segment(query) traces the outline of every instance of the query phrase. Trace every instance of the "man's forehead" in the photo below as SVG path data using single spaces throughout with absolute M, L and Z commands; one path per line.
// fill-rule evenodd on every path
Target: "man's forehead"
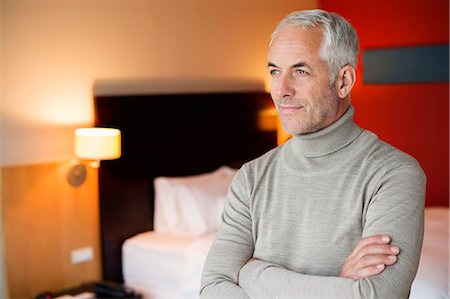
M 321 30 L 317 28 L 305 28 L 298 26 L 290 25 L 283 28 L 277 33 L 269 46 L 268 52 L 269 58 L 289 55 L 290 56 L 319 55 L 318 50 L 321 48 L 322 38 Z M 301 57 L 297 57 L 299 60 Z
M 273 37 L 271 41 L 270 46 L 275 42 L 281 40 L 286 40 L 286 39 L 290 40 L 313 39 L 322 40 L 322 31 L 321 27 L 305 27 L 297 25 L 287 25 L 279 30 Z
M 269 47 L 269 55 L 279 53 L 302 52 L 312 52 L 316 51 L 321 47 L 322 39 L 321 33 L 311 29 L 305 30 L 299 27 L 294 28 L 286 28 L 278 33 L 272 41 Z

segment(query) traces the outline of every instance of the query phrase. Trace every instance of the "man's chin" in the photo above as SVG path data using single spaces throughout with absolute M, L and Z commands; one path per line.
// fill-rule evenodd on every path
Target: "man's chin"
M 287 126 L 283 125 L 283 128 L 285 132 L 291 135 L 305 135 L 316 132 L 317 131 L 321 129 L 319 129 L 317 130 L 313 128 L 304 127 L 296 126 Z

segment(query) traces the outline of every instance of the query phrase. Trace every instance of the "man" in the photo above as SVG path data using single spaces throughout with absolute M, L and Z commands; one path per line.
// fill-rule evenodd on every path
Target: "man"
M 350 103 L 350 93 L 355 83 L 358 48 L 358 39 L 354 28 L 343 18 L 338 15 L 319 10 L 293 12 L 281 22 L 274 33 L 269 47 L 268 68 L 271 75 L 271 94 L 283 126 L 293 137 L 285 144 L 244 165 L 239 171 L 230 188 L 217 238 L 209 253 L 204 269 L 201 288 L 201 297 L 259 298 L 264 297 L 335 298 L 407 298 L 418 265 L 423 235 L 423 213 L 425 190 L 425 176 L 419 165 L 413 158 L 378 139 L 374 134 L 358 127 L 353 121 L 354 109 Z

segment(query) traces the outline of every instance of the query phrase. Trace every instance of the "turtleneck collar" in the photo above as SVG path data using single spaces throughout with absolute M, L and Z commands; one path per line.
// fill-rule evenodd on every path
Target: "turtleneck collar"
M 309 158 L 324 156 L 335 152 L 349 144 L 361 134 L 362 129 L 354 123 L 354 110 L 353 106 L 350 106 L 344 115 L 333 124 L 325 128 L 313 133 L 295 135 L 292 139 L 292 150 L 297 154 L 304 157 Z

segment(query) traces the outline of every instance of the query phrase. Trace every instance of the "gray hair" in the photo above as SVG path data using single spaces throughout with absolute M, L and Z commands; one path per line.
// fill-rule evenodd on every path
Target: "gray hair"
M 359 40 L 355 29 L 347 20 L 338 14 L 318 9 L 313 10 L 295 11 L 286 16 L 278 25 L 271 37 L 271 43 L 280 30 L 289 25 L 299 26 L 305 28 L 313 28 L 318 27 L 322 28 L 323 38 L 320 54 L 327 64 L 329 69 L 329 84 L 333 84 L 340 69 L 347 64 L 353 66 L 356 70 L 359 48 Z

